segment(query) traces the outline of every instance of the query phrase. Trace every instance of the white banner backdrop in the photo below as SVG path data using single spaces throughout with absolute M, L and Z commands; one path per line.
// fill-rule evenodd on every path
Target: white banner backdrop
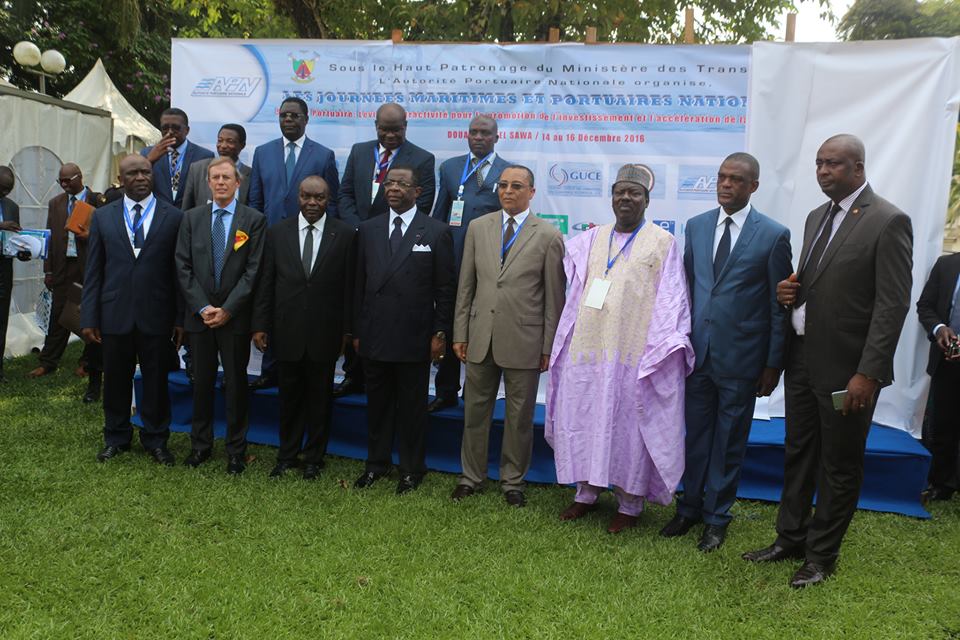
M 801 249 L 804 220 L 809 211 L 827 200 L 816 183 L 814 158 L 824 139 L 841 132 L 857 135 L 866 143 L 866 175 L 874 190 L 904 210 L 913 219 L 914 253 L 912 304 L 917 300 L 933 263 L 941 253 L 960 97 L 960 38 L 830 44 L 756 43 L 752 50 L 747 148 L 761 161 L 761 186 L 754 198 L 755 206 L 791 227 L 795 265 Z M 907 317 L 894 362 L 895 383 L 881 392 L 874 420 L 919 436 L 929 382 L 925 369 L 929 345 L 912 307 Z M 769 415 L 783 416 L 782 385 L 770 400 Z

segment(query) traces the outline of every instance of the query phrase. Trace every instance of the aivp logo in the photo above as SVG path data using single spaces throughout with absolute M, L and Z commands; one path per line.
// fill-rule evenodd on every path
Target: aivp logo
M 558 196 L 587 197 L 596 197 L 602 195 L 602 170 L 598 165 L 583 163 L 555 163 L 549 169 L 548 194 Z
M 679 200 L 714 200 L 716 196 L 716 188 L 717 182 L 716 167 L 695 165 L 693 166 L 680 166 L 677 196 Z
M 262 78 L 237 76 L 233 77 L 221 76 L 201 78 L 192 91 L 190 96 L 197 97 L 238 98 L 249 98 L 261 83 Z

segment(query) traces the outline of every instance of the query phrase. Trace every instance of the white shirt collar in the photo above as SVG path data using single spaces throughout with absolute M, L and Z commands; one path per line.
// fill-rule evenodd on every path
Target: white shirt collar
M 311 223 L 308 222 L 301 212 L 298 215 L 298 229 L 302 232 L 306 230 L 306 229 Z M 314 229 L 322 232 L 324 228 L 326 218 L 328 217 L 326 213 L 315 223 L 313 223 Z
M 518 227 L 523 224 L 525 220 L 530 212 L 529 208 L 514 216 L 513 217 L 517 226 Z M 504 211 L 502 211 L 502 226 L 505 227 L 508 223 L 508 221 L 511 216 Z
M 390 223 L 391 231 L 394 224 L 393 219 L 398 216 L 403 220 L 403 228 L 409 227 L 417 211 L 416 204 L 412 208 L 403 213 L 399 213 L 391 209 L 390 212 Z
M 141 211 L 145 213 L 154 199 L 152 192 L 147 197 L 140 201 L 134 201 L 128 196 L 124 194 L 124 203 L 127 210 L 131 212 L 133 211 L 133 207 L 138 203 L 141 207 Z
M 306 138 L 305 132 L 298 140 L 292 141 L 296 146 L 298 150 L 303 148 Z M 284 142 L 283 145 L 284 149 L 288 149 L 288 145 L 291 141 L 283 137 Z
M 492 151 L 487 162 L 492 165 L 496 158 L 496 152 Z M 474 155 L 472 152 L 468 154 L 471 159 L 476 159 L 478 162 L 484 159 L 484 158 Z
M 733 214 L 727 215 L 721 207 L 718 217 L 717 226 L 722 226 L 727 218 L 731 218 L 732 224 L 741 230 L 752 206 L 749 203 L 744 207 Z
M 843 211 L 845 213 L 849 212 L 850 209 L 863 190 L 867 187 L 868 183 L 866 181 L 859 188 L 838 203 Z

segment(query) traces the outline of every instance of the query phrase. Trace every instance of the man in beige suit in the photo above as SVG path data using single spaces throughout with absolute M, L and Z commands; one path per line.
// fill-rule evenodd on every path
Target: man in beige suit
M 564 301 L 563 239 L 557 228 L 531 214 L 528 206 L 535 192 L 533 173 L 526 167 L 515 165 L 504 168 L 496 188 L 502 209 L 473 220 L 466 234 L 455 310 L 453 351 L 466 365 L 465 396 L 465 419 L 461 458 L 463 473 L 451 499 L 458 501 L 475 493 L 486 479 L 489 432 L 493 410 L 502 376 L 506 393 L 506 415 L 500 467 L 500 482 L 507 504 L 517 507 L 525 506 L 524 479 L 530 465 L 533 437 L 532 423 L 540 372 L 547 371 L 551 349 Z

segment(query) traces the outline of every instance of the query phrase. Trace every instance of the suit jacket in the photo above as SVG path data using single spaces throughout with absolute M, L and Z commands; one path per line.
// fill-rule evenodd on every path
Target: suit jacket
M 464 203 L 463 218 L 460 226 L 450 226 L 455 249 L 456 261 L 458 268 L 462 260 L 464 243 L 468 227 L 471 221 L 483 215 L 501 209 L 496 189 L 502 171 L 512 163 L 496 155 L 485 176 L 482 187 L 478 186 L 475 175 L 471 175 L 464 185 L 463 199 Z M 452 204 L 457 198 L 465 165 L 469 160 L 470 154 L 448 159 L 441 164 L 439 172 L 439 183 L 437 200 L 432 213 L 433 217 L 449 224 Z
M 467 232 L 458 286 L 454 329 L 454 342 L 468 342 L 467 357 L 469 362 L 481 363 L 492 347 L 494 363 L 503 368 L 530 369 L 539 368 L 541 356 L 550 353 L 565 298 L 564 249 L 562 235 L 554 226 L 529 213 L 501 269 L 502 212 L 496 211 L 474 220 Z
M 285 145 L 288 141 L 281 137 L 259 146 L 255 149 L 250 178 L 250 184 L 247 204 L 266 215 L 268 227 L 287 217 L 297 217 L 300 209 L 298 196 L 300 182 L 308 176 L 317 175 L 325 179 L 329 188 L 329 198 L 326 212 L 335 217 L 337 210 L 336 205 L 339 186 L 339 180 L 334 151 L 306 137 L 297 160 L 291 184 L 287 185 L 285 163 Z
M 298 217 L 287 218 L 268 229 L 262 271 L 256 294 L 253 330 L 267 332 L 274 358 L 281 361 L 299 361 L 305 357 L 314 362 L 335 362 L 339 356 L 346 327 L 350 322 L 355 263 L 354 244 L 355 229 L 350 225 L 327 215 L 317 254 L 309 278 L 303 271 L 299 241 Z
M 18 224 L 20 223 L 20 215 L 19 206 L 12 200 L 8 197 L 0 198 L 0 208 L 2 208 L 2 221 L 12 221 Z M 12 269 L 12 256 L 6 256 L 0 255 L 0 263 L 6 262 Z
M 372 185 L 374 178 L 374 159 L 377 153 L 378 140 L 354 144 L 348 158 L 339 195 L 339 218 L 355 226 L 366 220 L 388 212 L 389 208 L 386 202 L 383 189 L 379 189 L 376 196 L 371 203 Z M 416 204 L 419 211 L 428 212 L 433 204 L 435 192 L 435 155 L 407 141 L 394 153 L 391 166 L 405 165 L 414 167 L 422 190 Z
M 253 298 L 263 253 L 264 234 L 266 225 L 265 217 L 259 212 L 238 202 L 227 235 L 227 245 L 219 288 L 215 283 L 212 252 L 212 204 L 204 204 L 185 212 L 180 228 L 176 250 L 177 273 L 185 304 L 184 329 L 190 332 L 201 332 L 207 329 L 198 312 L 207 305 L 224 308 L 232 316 L 224 328 L 235 334 L 250 333 Z M 249 239 L 240 246 L 235 248 L 235 238 L 239 230 L 245 232 Z
M 186 179 L 186 185 L 183 190 L 182 210 L 186 211 L 198 206 L 207 204 L 213 197 L 208 184 L 207 173 L 208 167 L 214 158 L 208 158 L 192 164 Z M 238 192 L 238 203 L 247 205 L 250 180 L 251 167 L 243 164 L 238 164 L 241 180 Z
M 686 225 L 684 259 L 692 305 L 692 328 L 691 339 L 696 356 L 696 368 L 702 366 L 708 354 L 714 371 L 724 377 L 756 379 L 764 367 L 783 369 L 787 317 L 785 309 L 776 301 L 776 285 L 792 273 L 789 229 L 751 207 L 740 233 L 718 278 L 714 278 L 714 239 L 721 210 L 717 208 L 694 217 Z
M 57 287 L 75 282 L 83 283 L 83 271 L 89 238 L 76 237 L 77 258 L 75 267 L 68 272 L 68 260 L 66 256 L 68 241 L 68 233 L 65 226 L 69 218 L 68 209 L 69 194 L 61 193 L 50 200 L 48 204 L 48 212 L 46 228 L 51 231 L 51 235 L 48 248 L 48 256 L 43 265 L 44 272 L 52 275 L 53 287 Z M 95 208 L 106 203 L 101 193 L 93 192 L 88 188 L 84 201 Z
M 939 324 L 949 325 L 949 318 L 955 289 L 960 273 L 960 254 L 940 256 L 933 267 L 916 305 L 920 322 L 928 338 L 931 342 L 927 368 L 927 373 L 933 377 L 938 366 L 944 359 L 944 355 L 931 332 Z
M 353 336 L 359 339 L 359 356 L 387 362 L 426 362 L 430 360 L 431 336 L 439 330 L 449 334 L 452 322 L 455 287 L 453 265 L 453 245 L 448 226 L 418 211 L 405 234 L 398 252 L 391 256 L 389 246 L 389 215 L 378 216 L 359 225 L 357 233 L 357 252 Z M 415 245 L 430 250 L 414 251 Z
M 115 201 L 97 209 L 94 213 L 89 237 L 81 309 L 81 327 L 98 328 L 104 334 L 127 334 L 137 330 L 148 335 L 170 335 L 175 325 L 179 327 L 182 319 L 182 301 L 177 284 L 175 257 L 176 242 L 183 212 L 158 198 L 151 223 L 139 256 L 135 257 L 126 226 L 122 200 Z
M 186 180 L 189 174 L 189 169 L 193 163 L 203 159 L 213 158 L 215 154 L 211 151 L 187 140 L 187 145 L 183 155 L 183 161 L 180 174 L 181 176 L 180 187 L 174 199 L 171 186 L 171 177 L 169 154 L 165 154 L 153 164 L 154 195 L 165 202 L 172 204 L 179 209 L 183 209 L 183 202 Z M 146 157 L 154 146 L 150 146 L 141 150 L 141 155 Z
M 893 358 L 906 314 L 909 310 L 912 279 L 912 225 L 909 217 L 894 205 L 879 196 L 867 185 L 851 207 L 823 255 L 817 273 L 806 282 L 806 314 L 804 347 L 809 375 L 814 387 L 825 392 L 843 389 L 856 372 L 878 380 L 885 386 L 893 381 Z M 829 202 L 809 212 L 805 226 L 803 247 L 797 270 L 802 270 L 817 233 L 831 207 Z

